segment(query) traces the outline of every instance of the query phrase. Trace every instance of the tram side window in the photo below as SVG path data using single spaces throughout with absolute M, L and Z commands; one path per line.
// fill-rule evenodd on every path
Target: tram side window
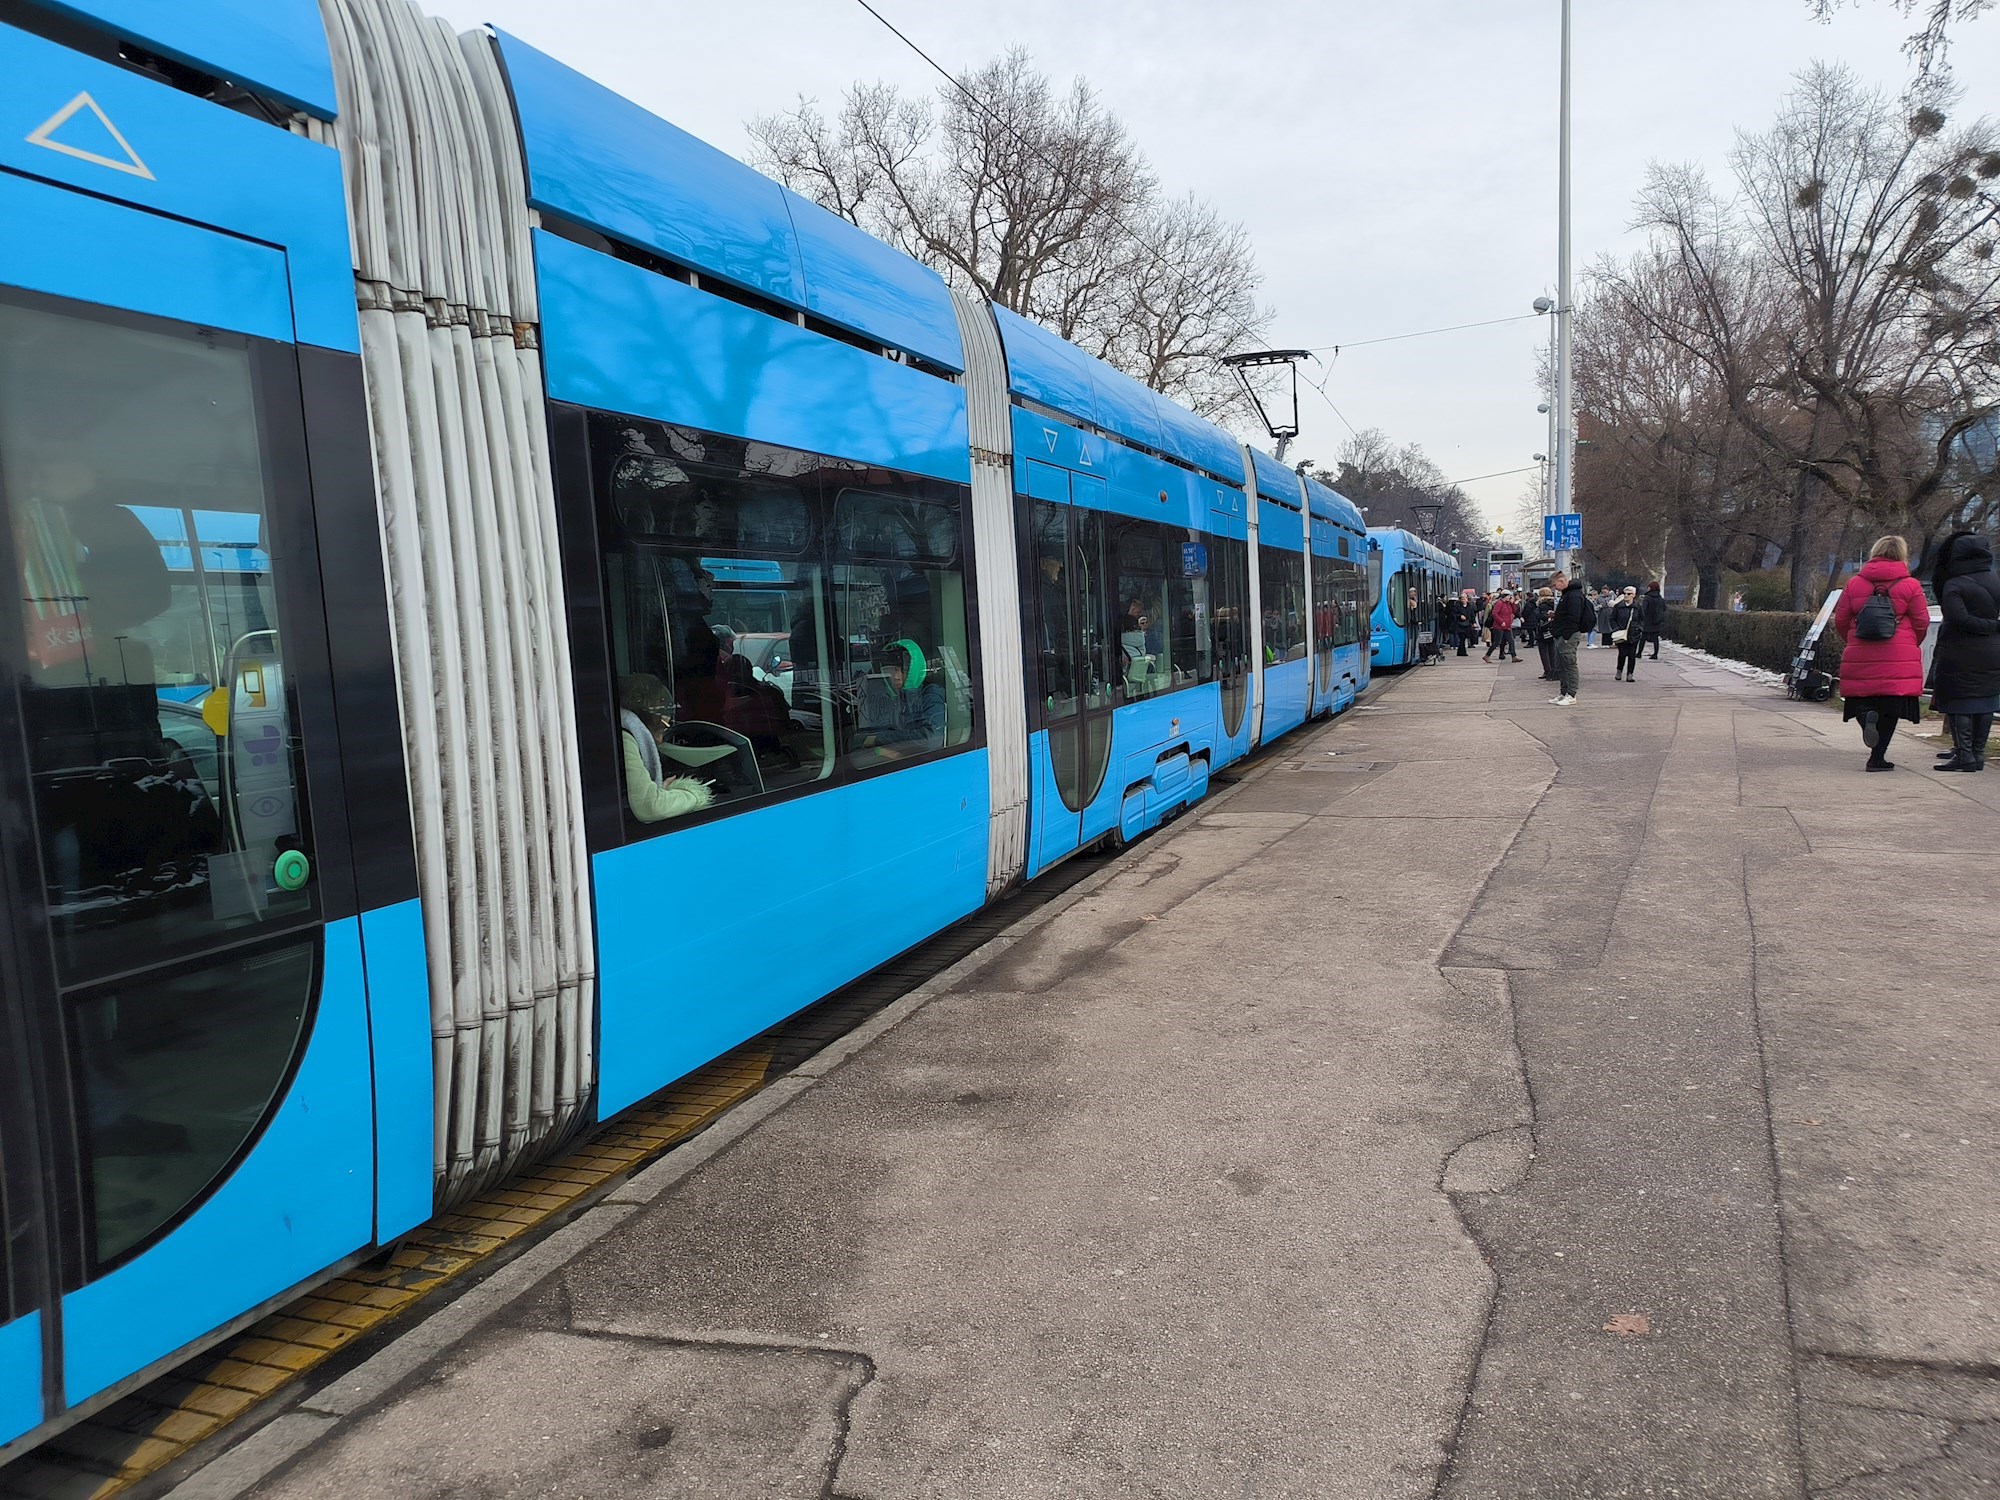
M 1214 673 L 1208 577 L 1208 549 L 1199 532 L 1135 520 L 1112 520 L 1111 525 L 1117 578 L 1118 665 L 1127 698 L 1137 699 L 1209 681 Z
M 844 623 L 839 643 L 844 661 L 843 695 L 852 694 L 853 718 L 841 737 L 848 763 L 864 767 L 968 742 L 974 713 L 960 506 L 926 494 L 924 482 L 875 479 L 871 488 L 842 488 L 833 501 L 832 569 L 835 616 Z
M 611 464 L 608 486 L 606 585 L 628 807 L 639 822 L 650 823 L 829 776 L 835 759 L 827 649 L 831 603 L 816 533 L 817 479 L 810 456 L 757 444 L 658 429 L 623 433 L 628 450 Z
M 606 602 L 618 701 L 621 757 L 628 810 L 639 824 L 663 823 L 707 808 L 831 782 L 841 767 L 866 769 L 965 744 L 973 734 L 976 691 L 971 669 L 960 490 L 774 445 L 601 417 L 592 424 L 602 480 Z
M 1307 611 L 1303 554 L 1297 552 L 1262 546 L 1259 550 L 1261 605 L 1266 664 L 1303 659 L 1307 650 Z

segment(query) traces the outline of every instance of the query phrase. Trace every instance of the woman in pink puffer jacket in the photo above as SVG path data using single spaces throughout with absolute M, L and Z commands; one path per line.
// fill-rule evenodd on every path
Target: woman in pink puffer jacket
M 1869 562 L 1846 584 L 1834 611 L 1833 624 L 1845 643 L 1840 669 L 1840 690 L 1845 701 L 1843 719 L 1860 719 L 1865 744 L 1872 750 L 1865 769 L 1872 772 L 1894 769 L 1885 754 L 1899 720 L 1918 721 L 1923 687 L 1922 643 L 1930 627 L 1929 608 L 1921 584 L 1909 574 L 1907 542 L 1899 535 L 1880 538 L 1872 547 Z M 1877 593 L 1885 596 L 1896 620 L 1893 634 L 1886 640 L 1863 639 L 1853 628 L 1863 609 Z

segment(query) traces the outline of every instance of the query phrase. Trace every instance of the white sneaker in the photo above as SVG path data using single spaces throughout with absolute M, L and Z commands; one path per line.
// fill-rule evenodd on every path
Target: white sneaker
M 1563 696 L 1553 701 L 1559 706 L 1573 706 L 1577 701 L 1576 697 L 1572 696 Z
M 1572 701 L 1560 695 L 1546 701 L 1551 704 L 1559 705 L 1569 701 Z

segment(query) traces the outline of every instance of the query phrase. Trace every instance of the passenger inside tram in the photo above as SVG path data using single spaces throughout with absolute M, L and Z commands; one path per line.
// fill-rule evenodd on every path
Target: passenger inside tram
M 638 672 L 621 678 L 618 683 L 623 771 L 628 803 L 634 817 L 642 822 L 657 822 L 707 808 L 714 798 L 710 786 L 694 771 L 735 754 L 735 746 L 680 747 L 674 744 L 670 694 L 658 677 Z M 667 765 L 683 768 L 670 774 Z
M 944 746 L 946 733 L 946 692 L 940 672 L 930 666 L 921 647 L 907 637 L 888 642 L 879 655 L 887 691 L 885 703 L 876 708 L 880 722 L 866 730 L 873 747 L 886 756 L 900 757 Z

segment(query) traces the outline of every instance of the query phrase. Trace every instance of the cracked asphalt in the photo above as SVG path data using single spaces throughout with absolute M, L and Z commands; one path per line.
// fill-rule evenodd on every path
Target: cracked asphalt
M 340 1417 L 255 1493 L 276 1500 L 353 1496 L 989 1497 L 1832 1497 L 1855 1500 L 2000 1494 L 2000 1207 L 1994 1153 L 2000 1070 L 1990 975 L 2000 927 L 1987 867 L 2000 780 L 1928 774 L 1924 742 L 1898 740 L 1902 771 L 1868 777 L 1839 717 L 1669 652 L 1636 685 L 1611 684 L 1588 654 L 1583 703 L 1557 710 L 1529 668 L 1450 659 L 1394 682 L 1353 715 L 1284 743 L 1229 794 L 1135 848 L 965 965 L 870 1044 L 815 1072 L 691 1172 L 625 1201 L 613 1226 L 370 1405 Z

